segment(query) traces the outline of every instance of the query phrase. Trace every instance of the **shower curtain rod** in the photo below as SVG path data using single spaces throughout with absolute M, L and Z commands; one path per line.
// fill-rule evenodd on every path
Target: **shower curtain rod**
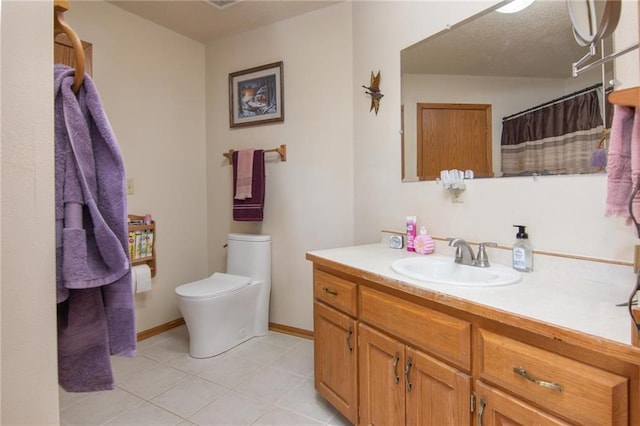
M 519 112 L 502 118 L 504 122 L 505 121 L 516 117 L 554 104 L 577 96 L 597 89 L 602 87 L 602 82 L 576 91 L 572 93 L 563 96 L 546 102 L 541 104 Z M 608 92 L 611 89 L 607 89 Z

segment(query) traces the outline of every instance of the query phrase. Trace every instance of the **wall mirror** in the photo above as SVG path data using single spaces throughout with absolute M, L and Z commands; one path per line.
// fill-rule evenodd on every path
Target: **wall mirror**
M 580 46 L 574 37 L 567 4 L 561 1 L 537 1 L 522 11 L 509 14 L 488 10 L 402 50 L 401 55 L 402 97 L 402 178 L 404 182 L 436 179 L 440 169 L 477 169 L 476 177 L 490 177 L 531 175 L 526 173 L 506 173 L 503 169 L 502 137 L 504 117 L 519 116 L 522 111 L 533 110 L 545 104 L 555 105 L 562 98 L 569 99 L 587 91 L 595 93 L 600 118 L 608 116 L 604 82 L 612 79 L 612 62 L 596 67 L 576 77 L 572 77 L 572 64 L 588 53 L 588 47 Z M 425 173 L 420 163 L 427 164 L 425 158 L 433 158 L 433 147 L 423 139 L 432 136 L 428 121 L 440 117 L 441 111 L 428 111 L 419 117 L 417 111 L 425 106 L 460 105 L 467 109 L 477 107 L 485 112 L 452 116 L 448 115 L 445 128 L 451 138 L 443 142 L 446 147 L 440 150 L 455 154 L 442 164 L 429 165 L 436 171 Z M 487 120 L 488 133 L 479 136 L 486 139 L 486 146 L 474 152 L 458 143 L 470 140 L 475 131 L 466 129 L 460 138 L 460 121 L 469 122 L 469 117 L 479 123 Z M 612 50 L 610 38 L 602 42 L 600 55 L 609 54 Z M 559 174 L 586 173 L 561 167 Z M 597 148 L 597 142 L 582 157 L 591 155 Z M 603 141 L 602 123 L 596 138 Z M 489 162 L 484 172 L 479 161 Z M 593 167 L 589 172 L 602 172 L 602 168 Z
M 585 46 L 610 36 L 616 28 L 620 17 L 621 5 L 620 1 L 600 0 L 567 0 L 566 2 L 570 18 L 573 25 L 573 32 L 576 40 L 580 45 Z

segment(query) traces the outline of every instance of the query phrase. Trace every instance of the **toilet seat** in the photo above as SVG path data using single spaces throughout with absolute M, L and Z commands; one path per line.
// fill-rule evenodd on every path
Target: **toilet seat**
M 251 283 L 251 278 L 242 276 L 216 272 L 209 277 L 204 279 L 179 286 L 175 289 L 175 293 L 180 297 L 186 299 L 202 299 L 220 296 L 224 294 L 229 293 L 246 286 Z

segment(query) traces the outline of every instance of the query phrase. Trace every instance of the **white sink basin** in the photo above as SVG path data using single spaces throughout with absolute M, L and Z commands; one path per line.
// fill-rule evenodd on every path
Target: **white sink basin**
M 429 255 L 431 256 L 411 257 L 394 261 L 391 266 L 394 271 L 404 276 L 420 281 L 462 286 L 486 287 L 508 285 L 513 284 L 521 280 L 521 276 L 519 272 L 511 268 L 500 265 L 494 265 L 484 268 L 459 264 L 455 263 L 453 258 Z

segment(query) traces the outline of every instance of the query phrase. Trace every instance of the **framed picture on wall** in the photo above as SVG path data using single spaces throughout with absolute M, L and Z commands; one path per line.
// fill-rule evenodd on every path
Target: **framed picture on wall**
M 283 61 L 277 62 L 240 71 L 229 74 L 229 103 L 230 127 L 240 127 L 284 121 L 283 75 Z

